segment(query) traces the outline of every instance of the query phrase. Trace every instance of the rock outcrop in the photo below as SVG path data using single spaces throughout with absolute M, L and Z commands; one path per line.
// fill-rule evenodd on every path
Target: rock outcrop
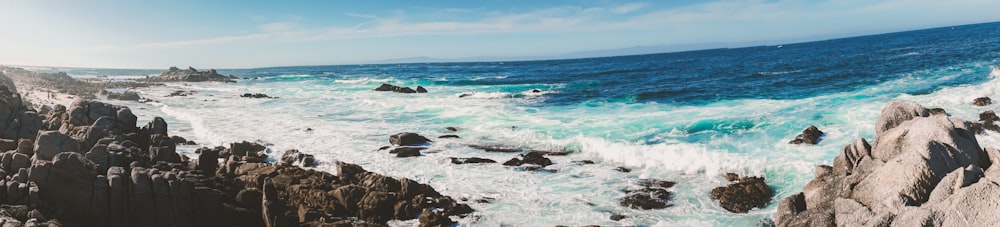
M 773 198 L 773 191 L 766 183 L 764 177 L 740 177 L 731 173 L 726 176 L 728 180 L 734 182 L 726 186 L 714 188 L 711 192 L 711 198 L 718 201 L 723 208 L 731 212 L 738 213 L 745 213 L 754 208 L 763 208 Z
M 62 106 L 46 109 L 43 114 L 34 114 L 16 101 L 16 93 L 0 91 L 0 109 L 8 107 L 7 115 L 0 114 L 3 129 L 17 128 L 0 136 L 0 181 L 0 225 L 7 226 L 312 226 L 385 225 L 388 220 L 420 218 L 424 226 L 455 223 L 449 217 L 471 213 L 471 208 L 439 193 L 429 186 L 406 178 L 399 179 L 368 172 L 358 165 L 336 162 L 337 175 L 284 164 L 308 164 L 313 157 L 296 152 L 286 152 L 281 163 L 267 163 L 266 158 L 270 151 L 264 144 L 252 142 L 231 143 L 229 147 L 201 148 L 196 151 L 198 158 L 192 159 L 177 153 L 175 140 L 168 135 L 168 124 L 161 118 L 155 118 L 143 127 L 137 127 L 137 117 L 126 107 L 81 99 L 76 100 L 69 108 Z
M 672 194 L 668 189 L 674 186 L 676 182 L 662 180 L 648 179 L 643 179 L 638 182 L 642 188 L 635 190 L 625 190 L 626 196 L 619 200 L 620 205 L 634 209 L 648 210 L 651 209 L 662 209 L 671 206 L 670 201 Z
M 191 67 L 182 70 L 176 67 L 172 67 L 163 72 L 158 76 L 148 78 L 149 81 L 160 82 L 204 82 L 208 81 L 219 82 L 235 82 L 236 77 L 222 75 L 213 69 L 206 71 L 199 71 Z
M 791 144 L 806 144 L 813 145 L 818 144 L 819 138 L 825 133 L 821 131 L 815 126 L 809 126 L 800 133 L 796 138 L 789 142 Z
M 1000 208 L 1000 200 L 995 195 L 1000 192 L 1000 165 L 993 165 L 1000 160 L 1000 150 L 980 147 L 970 123 L 943 115 L 928 116 L 926 108 L 912 102 L 892 101 L 884 107 L 876 124 L 877 140 L 871 147 L 863 138 L 846 146 L 841 154 L 836 157 L 832 166 L 818 166 L 813 180 L 804 187 L 802 192 L 783 199 L 776 210 L 775 221 L 778 226 L 989 226 L 1000 222 L 1000 217 L 993 212 Z
M 384 83 L 383 84 L 372 90 L 379 91 L 390 91 L 398 93 L 426 93 L 427 91 L 424 87 L 420 86 L 418 86 L 416 90 L 413 89 L 409 87 L 402 87 L 390 84 Z
M 972 104 L 976 106 L 984 106 L 991 105 L 992 103 L 992 101 L 990 97 L 980 97 L 973 100 Z

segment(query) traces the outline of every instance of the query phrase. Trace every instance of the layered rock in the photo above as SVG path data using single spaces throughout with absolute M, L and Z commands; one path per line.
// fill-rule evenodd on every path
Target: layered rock
M 1000 165 L 992 165 L 1000 159 L 1000 151 L 980 148 L 970 123 L 943 115 L 927 115 L 927 109 L 915 103 L 899 101 L 892 101 L 884 107 L 876 124 L 876 142 L 871 147 L 863 138 L 846 146 L 841 154 L 836 157 L 832 166 L 820 166 L 816 168 L 815 178 L 804 187 L 802 192 L 785 198 L 780 204 L 775 215 L 775 221 L 778 226 L 832 226 L 836 225 L 879 226 L 986 226 L 996 224 L 1000 219 L 992 210 L 1000 209 L 1000 202 L 995 195 L 1000 192 Z
M 227 76 L 217 73 L 217 71 L 213 69 L 206 71 L 199 71 L 190 66 L 188 69 L 180 69 L 176 67 L 172 67 L 163 72 L 158 76 L 148 78 L 149 81 L 164 82 L 204 82 L 208 81 L 221 82 L 235 82 L 235 77 L 231 76 Z

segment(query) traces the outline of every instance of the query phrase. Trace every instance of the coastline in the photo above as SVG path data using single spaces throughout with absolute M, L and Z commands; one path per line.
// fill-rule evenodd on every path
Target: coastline
M 303 167 L 310 165 L 311 155 L 288 151 L 274 163 L 265 161 L 272 152 L 261 143 L 234 141 L 225 146 L 199 148 L 193 158 L 177 153 L 177 141 L 168 134 L 168 123 L 158 116 L 143 127 L 127 107 L 104 103 L 94 99 L 97 95 L 84 92 L 106 89 L 108 84 L 38 83 L 37 74 L 5 75 L 23 73 L 4 71 L 0 79 L 13 82 L 5 94 L 0 95 L 10 114 L 3 122 L 22 122 L 1 127 L 21 133 L 11 138 L 5 136 L 4 143 L 14 143 L 10 150 L 4 153 L 0 171 L 6 178 L 0 181 L 6 188 L 1 191 L 0 223 L 15 226 L 209 226 L 315 226 L 373 224 L 382 225 L 391 220 L 417 220 L 421 226 L 443 226 L 455 223 L 449 216 L 463 216 L 473 211 L 469 206 L 441 194 L 429 186 L 404 178 L 394 178 L 370 172 L 357 165 L 340 162 L 321 164 L 334 166 L 336 175 Z
M 229 144 L 228 148 L 224 147 L 217 151 L 218 154 L 227 154 L 232 158 L 228 158 L 225 162 L 221 163 L 219 167 L 227 170 L 219 170 L 222 175 L 231 174 L 240 175 L 236 173 L 244 174 L 257 171 L 262 168 L 268 168 L 266 166 L 255 164 L 260 163 L 258 159 L 263 159 L 260 152 L 244 152 L 239 155 L 232 155 L 234 150 L 241 150 L 248 151 L 245 149 L 239 149 L 236 147 L 248 146 L 252 147 L 260 145 L 252 145 L 255 143 L 241 143 L 240 142 Z M 829 201 L 823 202 L 799 202 L 801 201 L 805 201 L 810 199 L 805 196 L 811 194 L 815 194 L 815 192 L 809 192 L 798 194 L 793 192 L 792 196 L 785 196 L 779 195 L 769 202 L 765 201 L 765 205 L 775 207 L 777 207 L 779 213 L 774 216 L 785 216 L 785 218 L 778 218 L 775 220 L 779 226 L 789 225 L 789 220 L 797 220 L 793 218 L 791 219 L 787 218 L 787 213 L 795 213 L 797 217 L 803 213 L 808 213 L 810 209 L 814 209 L 818 206 L 814 204 L 824 204 L 826 205 L 819 205 L 820 207 L 825 206 L 831 206 L 831 209 L 837 209 L 836 205 L 825 204 Z M 643 188 L 638 190 L 626 189 L 625 193 L 630 193 L 635 191 L 639 191 L 654 192 L 650 195 L 657 193 L 670 195 L 678 191 L 666 191 L 667 193 L 663 191 L 671 187 L 674 183 L 666 183 L 662 182 L 656 183 L 638 182 Z M 860 160 L 856 157 L 867 156 L 873 156 L 872 153 L 871 148 L 866 148 L 869 150 L 864 152 L 866 145 L 858 145 L 861 144 L 867 144 L 867 141 L 861 142 L 854 143 L 845 148 L 845 153 L 840 156 L 847 156 L 847 149 L 849 148 L 853 149 L 850 153 L 855 159 L 852 161 L 847 161 L 847 163 L 853 163 L 861 167 Z M 830 166 L 821 166 L 816 169 L 816 181 L 822 182 L 825 181 L 831 181 L 826 179 L 832 173 L 836 173 L 839 171 L 843 172 L 843 163 L 837 164 L 839 162 L 844 162 L 842 161 L 834 161 L 834 164 Z M 328 177 L 335 177 L 339 179 L 342 174 L 338 174 L 344 169 L 348 169 L 348 173 L 353 168 L 348 165 L 343 165 L 347 167 L 343 167 L 338 162 L 335 167 L 330 167 L 333 165 L 329 164 L 325 165 L 323 169 L 333 169 L 330 173 L 339 173 L 334 176 L 327 176 L 321 173 L 318 175 L 319 179 L 324 179 Z M 980 172 L 984 172 L 989 173 L 990 168 L 986 165 L 982 163 L 975 163 L 983 171 L 977 171 L 973 168 L 966 172 L 961 174 L 966 174 L 970 176 L 982 176 Z M 365 176 L 357 177 L 352 177 L 356 179 L 350 180 L 346 180 L 343 182 L 354 182 L 362 184 L 371 184 L 372 182 L 377 181 L 384 183 L 386 181 L 382 178 L 372 179 L 375 181 L 369 181 L 369 183 L 363 183 L 368 180 L 363 180 L 364 178 L 368 178 L 368 174 L 366 172 Z M 876 209 L 885 209 L 883 208 L 875 208 L 871 201 L 866 201 L 860 206 L 854 206 L 854 204 L 851 204 L 856 211 L 860 211 L 863 208 L 868 210 L 874 213 Z M 939 108 L 931 109 L 921 107 L 914 109 L 919 109 L 921 108 L 926 109 L 927 115 L 947 114 L 950 110 L 951 111 L 956 109 L 948 109 L 947 111 Z M 264 187 L 261 182 L 255 181 L 250 180 L 241 182 L 246 185 L 252 184 L 261 186 L 256 187 L 257 191 L 251 190 L 244 193 L 253 193 L 262 192 Z M 161 121 L 163 125 L 164 130 L 166 126 L 166 122 L 161 119 L 158 121 L 154 119 L 151 123 L 139 130 L 145 130 L 150 131 L 157 127 L 157 126 Z M 480 147 L 480 149 L 487 151 L 493 150 L 499 152 L 506 152 L 512 150 L 518 150 L 513 148 L 493 147 Z M 539 160 L 540 155 L 538 156 L 531 156 L 529 151 L 529 153 L 518 157 L 518 162 L 527 162 L 527 160 Z M 880 126 L 885 124 L 880 122 L 884 122 L 887 120 L 883 120 L 881 117 L 875 121 L 876 127 L 881 129 L 886 128 L 890 129 L 893 127 L 885 126 Z M 810 182 L 805 191 L 815 191 L 815 188 L 821 188 L 826 186 L 815 186 L 815 184 L 821 184 L 819 183 L 814 183 Z M 887 216 L 883 213 L 881 214 L 877 214 L 879 218 L 884 218 L 879 220 L 883 221 L 887 220 L 885 217 L 894 217 L 902 214 L 900 213 L 894 213 L 889 216 Z M 726 174 L 726 179 L 731 182 L 736 181 L 741 183 L 745 180 L 737 179 L 740 177 L 737 175 L 732 178 L 730 178 L 729 174 Z M 800 136 L 803 141 L 814 141 L 809 143 L 811 144 L 817 142 L 817 138 L 809 139 L 805 136 Z M 619 221 L 614 218 L 628 218 L 627 216 L 618 214 L 611 215 L 613 221 Z M 631 169 L 624 167 L 618 167 L 617 171 L 624 173 L 628 173 Z M 656 207 L 661 205 L 646 206 L 644 205 L 624 205 L 626 204 L 623 200 L 622 206 L 649 207 Z M 274 172 L 270 172 L 266 169 L 263 171 L 268 173 L 263 175 L 281 174 L 280 171 Z M 204 153 L 209 151 L 200 148 L 196 156 L 199 156 Z M 886 114 L 884 108 L 882 113 L 878 114 L 882 116 L 891 115 L 897 115 L 895 114 Z M 970 150 L 981 150 L 979 149 L 971 149 L 963 148 L 963 153 L 967 152 Z M 802 132 L 805 134 L 815 128 L 811 127 Z M 270 153 L 271 155 L 280 154 L 280 152 L 275 152 L 267 151 L 266 153 Z M 231 192 L 237 195 L 244 192 L 241 189 L 240 191 Z M 962 130 L 970 130 L 959 126 L 953 126 Z M 451 163 L 457 164 L 455 158 L 451 158 Z M 747 182 L 749 183 L 755 181 L 751 176 Z M 140 124 L 147 121 L 145 119 L 141 122 L 136 122 L 131 124 Z M 969 185 L 964 185 L 960 187 L 953 188 L 953 190 L 961 189 L 963 187 Z M 749 208 L 755 211 L 759 211 L 764 209 L 762 206 L 761 209 Z M 880 132 L 875 135 L 880 135 L 877 137 L 882 137 L 883 132 Z M 553 169 L 560 171 L 565 170 L 558 167 Z M 802 209 L 798 208 L 800 205 L 804 207 L 808 207 L 808 209 Z M 288 185 L 283 187 L 277 187 L 278 188 L 283 188 L 279 190 L 287 189 Z M 97 125 L 98 121 L 94 121 L 91 126 Z M 403 146 L 401 147 L 394 147 L 394 149 L 389 150 L 395 150 L 395 148 L 405 148 L 408 146 Z M 974 103 L 978 103 L 981 102 L 979 97 Z M 970 97 L 970 99 L 962 102 L 973 102 Z M 870 125 L 872 122 L 867 121 L 863 123 Z M 401 186 L 403 181 L 404 180 L 397 180 Z M 80 140 L 81 143 L 87 144 L 87 141 Z M 278 157 L 270 156 L 268 158 L 278 159 Z M 641 196 L 629 195 L 629 197 L 643 197 Z M 463 197 L 458 200 L 465 201 L 466 197 Z M 712 191 L 712 196 L 715 197 L 715 190 Z M 837 216 L 823 216 L 830 218 L 834 218 Z M 204 84 L 207 86 L 214 86 L 214 84 Z M 803 218 L 809 218 L 812 216 L 804 215 L 807 217 L 800 217 Z M 236 98 L 239 100 L 253 100 L 251 99 L 242 99 Z M 46 115 L 42 118 L 50 118 L 50 116 Z M 455 131 L 458 129 L 447 129 L 450 131 Z M 922 116 L 926 114 L 921 114 L 920 118 L 921 117 L 930 117 L 928 116 Z M 258 101 L 266 101 L 269 99 L 262 99 Z M 164 90 L 170 91 L 168 89 L 161 89 L 161 93 Z M 988 102 L 984 101 L 983 102 L 987 103 L 983 105 L 990 105 Z M 895 123 L 903 122 L 906 120 L 901 120 Z M 723 192 L 719 194 L 724 195 L 728 193 Z M 520 169 L 525 170 L 526 168 L 517 167 Z M 258 151 L 255 147 L 254 149 L 249 149 L 251 150 Z M 233 90 L 232 90 L 227 91 L 232 94 Z M 93 101 L 87 104 L 95 104 Z M 990 107 L 983 107 L 980 109 L 985 109 Z M 940 138 L 930 138 L 933 139 L 940 140 Z M 152 152 L 152 148 L 150 148 L 148 152 Z M 838 159 L 846 159 L 842 157 L 838 157 Z M 187 165 L 191 168 L 197 168 L 197 166 L 193 167 Z M 281 169 L 279 166 L 273 169 Z M 470 198 L 473 200 L 479 200 L 476 198 Z M 872 223 L 874 222 L 868 221 L 864 223 Z M 834 201 L 841 199 L 842 198 L 836 198 Z M 540 164 L 541 166 L 545 167 L 545 164 Z M 837 185 L 838 183 L 831 183 L 833 185 Z M 458 158 L 465 160 L 469 160 L 470 159 Z M 953 125 L 962 125 L 957 123 L 956 123 Z M 388 185 L 394 185 L 396 184 L 390 183 Z M 652 187 L 645 185 L 655 185 Z M 788 202 L 778 202 L 784 200 Z M 391 136 L 389 141 L 393 140 Z M 765 218 L 765 221 L 761 223 L 767 223 Z M 254 98 L 252 97 L 243 97 L 246 98 Z M 405 216 L 411 216 L 413 215 L 402 215 Z M 68 109 L 76 109 L 72 107 Z M 953 106 L 945 106 L 950 108 Z M 931 189 L 937 190 L 935 187 Z M 935 219 L 931 219 L 932 223 Z M 918 112 L 925 112 L 923 111 L 915 111 Z M 307 174 L 306 178 L 310 177 Z M 201 100 L 200 99 L 194 100 L 196 101 Z M 888 131 L 885 129 L 881 131 Z M 361 220 L 360 218 L 354 220 Z M 395 144 L 398 145 L 404 145 L 402 144 Z M 630 203 L 631 204 L 638 204 L 636 203 Z M 180 88 L 180 85 L 176 86 Z M 282 97 L 286 97 L 283 94 Z M 975 104 L 978 106 L 981 104 Z M 980 115 L 981 118 L 984 115 Z M 818 132 L 821 134 L 824 132 Z M 951 140 L 955 140 L 953 137 Z M 372 155 L 369 152 L 368 155 Z M 234 159 L 231 157 L 237 157 Z M 553 160 L 557 160 L 555 157 Z M 502 162 L 504 160 L 498 160 Z M 186 162 L 185 160 L 180 162 Z M 576 165 L 576 162 L 572 163 Z M 240 170 L 241 167 L 244 170 Z M 212 170 L 207 172 L 213 172 Z M 945 179 L 939 179 L 943 181 Z M 389 182 L 393 182 L 390 179 Z M 320 187 L 326 187 L 325 185 Z M 753 187 L 761 188 L 757 186 Z M 791 190 L 797 190 L 796 188 Z M 407 192 L 402 194 L 408 194 Z M 668 198 L 673 196 L 667 196 Z M 734 196 L 738 198 L 740 196 Z M 795 199 L 797 198 L 803 198 L 801 199 Z M 712 205 L 718 205 L 717 203 Z M 392 212 L 398 212 L 397 210 Z M 858 223 L 862 223 L 860 220 Z M 189 98 L 194 98 L 192 97 L 186 97 Z M 76 125 L 79 126 L 84 126 L 82 125 Z M 211 150 L 216 150 L 214 149 L 208 149 Z M 410 222 L 404 222 L 407 223 L 412 223 Z M 985 99 L 988 101 L 990 99 Z M 968 105 L 972 105 L 967 103 L 966 103 Z M 167 134 L 162 134 L 165 136 Z M 830 183 L 825 183 L 829 185 Z M 767 187 L 766 185 L 763 187 Z M 278 193 L 279 195 L 282 193 Z M 466 161 L 459 161 L 464 162 Z M 812 204 L 814 205 L 807 205 Z

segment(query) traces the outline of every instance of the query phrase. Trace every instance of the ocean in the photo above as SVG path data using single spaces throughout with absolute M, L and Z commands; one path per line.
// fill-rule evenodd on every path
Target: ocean
M 813 177 L 815 165 L 828 164 L 848 144 L 859 137 L 874 141 L 874 121 L 883 105 L 893 99 L 911 100 L 930 108 L 941 107 L 954 117 L 977 121 L 979 112 L 996 109 L 997 105 L 978 107 L 970 104 L 978 96 L 1000 97 L 1000 23 L 986 23 L 802 43 L 629 56 L 540 61 L 307 66 L 242 69 L 219 69 L 220 73 L 249 79 L 233 83 L 176 83 L 135 90 L 157 102 L 141 103 L 108 100 L 112 103 L 130 106 L 143 125 L 157 115 L 167 119 L 171 135 L 183 136 L 202 145 L 180 147 L 181 152 L 191 156 L 196 147 L 226 145 L 231 142 L 259 140 L 269 144 L 275 158 L 288 148 L 315 155 L 323 163 L 315 169 L 334 172 L 334 161 L 356 163 L 371 171 L 430 184 L 443 194 L 468 200 L 477 213 L 459 220 L 462 226 L 636 225 L 641 226 L 754 226 L 768 223 L 781 199 L 797 192 Z M 742 214 L 729 213 L 708 197 L 711 189 L 728 184 L 722 177 L 726 172 L 763 176 L 777 194 L 767 207 Z M 471 144 L 572 152 L 565 156 L 552 156 L 551 171 L 526 171 L 497 164 L 452 165 L 448 157 L 480 157 L 505 162 L 517 153 L 492 153 L 468 147 Z M 636 210 L 618 205 L 626 190 L 638 188 L 637 181 L 648 178 L 676 181 L 670 207 L 656 210 Z M 401 132 L 417 132 L 435 141 L 422 157 L 400 158 L 377 149 L 388 144 L 388 136 Z M 59 70 L 76 77 L 137 77 L 159 74 L 163 69 L 136 70 L 64 68 Z M 790 145 L 789 141 L 811 124 L 826 132 L 817 145 Z M 425 86 L 429 93 L 411 94 L 372 91 L 382 83 L 412 87 Z M 978 137 L 984 147 L 1000 147 L 1000 134 L 990 132 Z M 242 93 L 264 93 L 277 99 L 240 98 Z M 192 93 L 187 96 L 165 97 L 176 90 Z M 628 216 L 619 222 L 608 219 L 613 213 Z M 460 139 L 436 139 L 445 134 L 459 135 Z M 592 166 L 572 163 L 580 160 L 593 160 Z M 404 226 L 416 224 L 416 220 L 391 223 Z M 486 197 L 491 203 L 472 202 Z M 446 131 L 445 127 L 457 127 L 457 132 Z M 618 167 L 630 168 L 630 172 L 617 171 Z

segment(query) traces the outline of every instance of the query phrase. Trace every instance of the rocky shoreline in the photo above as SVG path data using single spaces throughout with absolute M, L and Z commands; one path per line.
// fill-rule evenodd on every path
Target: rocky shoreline
M 801 192 L 785 198 L 779 203 L 774 221 L 778 226 L 990 226 L 1000 221 L 996 211 L 1000 206 L 996 195 L 1000 194 L 1000 161 L 1000 150 L 980 147 L 975 134 L 983 129 L 965 120 L 949 117 L 941 111 L 935 111 L 915 103 L 896 100 L 885 105 L 875 123 L 876 137 L 873 144 L 859 137 L 854 143 L 846 145 L 843 150 L 835 159 L 832 166 L 821 165 L 816 168 L 815 179 L 808 183 Z M 983 98 L 973 101 L 974 105 L 987 105 Z M 982 121 L 992 123 L 992 117 Z
M 44 74 L 3 68 L 11 77 L 0 75 L 0 150 L 0 196 L 0 226 L 305 226 L 384 225 L 389 221 L 417 219 L 421 226 L 447 226 L 455 223 L 454 217 L 466 217 L 474 209 L 419 182 L 368 172 L 358 165 L 340 162 L 320 163 L 311 155 L 290 149 L 274 163 L 267 163 L 267 146 L 253 142 L 235 142 L 225 146 L 199 148 L 193 158 L 176 153 L 176 144 L 189 142 L 168 134 L 168 123 L 158 117 L 141 127 L 129 108 L 86 99 L 97 94 L 121 100 L 148 100 L 129 90 L 121 93 L 105 92 L 107 88 L 153 86 L 154 78 L 142 82 L 92 83 L 77 81 L 64 74 Z M 902 101 L 893 101 L 885 106 L 875 123 L 876 138 L 872 144 L 861 138 L 846 146 L 831 165 L 817 166 L 814 179 L 800 193 L 779 199 L 763 177 L 725 174 L 728 184 L 704 193 L 723 209 L 735 213 L 745 213 L 780 201 L 772 224 L 779 226 L 890 225 L 986 225 L 998 219 L 981 211 L 999 208 L 1000 204 L 982 195 L 1000 193 L 1000 167 L 991 164 L 1000 160 L 1000 150 L 979 147 L 975 134 L 999 129 L 994 122 L 1000 120 L 992 110 L 981 113 L 979 123 L 950 118 L 945 110 Z M 452 164 L 504 165 L 516 171 L 558 173 L 548 156 L 564 156 L 571 152 L 535 150 L 498 144 L 464 144 L 473 149 L 511 154 L 510 160 L 473 157 L 448 157 Z M 620 206 L 638 210 L 671 208 L 675 181 L 642 178 L 638 186 L 621 190 L 625 195 L 618 199 Z M 415 133 L 403 133 L 389 136 L 389 145 L 378 149 L 402 157 L 420 157 L 433 141 Z M 18 91 L 17 87 L 30 87 L 33 93 L 45 88 L 61 96 L 77 98 L 66 104 L 29 104 Z M 811 125 L 788 143 L 807 145 L 821 143 L 824 132 Z M 337 173 L 327 173 L 303 167 L 332 164 Z M 992 104 L 987 96 L 968 103 L 977 106 Z M 374 91 L 407 90 L 397 86 L 385 84 Z M 614 212 L 609 219 L 617 221 L 630 217 Z M 278 98 L 248 93 L 239 96 L 249 98 Z M 462 137 L 450 134 L 436 137 L 444 140 Z M 595 164 L 589 160 L 574 160 L 577 165 Z M 182 77 L 171 77 L 173 82 L 190 82 Z M 189 95 L 180 90 L 166 97 Z M 628 167 L 617 167 L 618 171 L 629 173 Z M 447 127 L 449 133 L 459 132 L 457 128 Z M 218 74 L 213 71 L 192 72 Z
M 419 219 L 420 226 L 443 226 L 455 223 L 450 217 L 467 215 L 473 211 L 470 207 L 438 192 L 428 185 L 404 178 L 398 179 L 366 171 L 358 165 L 336 162 L 337 175 L 299 167 L 315 163 L 311 155 L 294 152 L 276 163 L 265 163 L 265 146 L 249 142 L 231 143 L 229 147 L 202 148 L 197 150 L 197 157 L 187 157 L 176 152 L 176 141 L 168 135 L 168 124 L 161 118 L 156 118 L 142 127 L 137 127 L 136 116 L 126 107 L 78 98 L 68 106 L 57 104 L 51 108 L 36 109 L 23 102 L 14 81 L 0 73 L 0 106 L 0 147 L 5 150 L 0 157 L 0 226 L 312 226 L 385 225 L 388 220 Z

